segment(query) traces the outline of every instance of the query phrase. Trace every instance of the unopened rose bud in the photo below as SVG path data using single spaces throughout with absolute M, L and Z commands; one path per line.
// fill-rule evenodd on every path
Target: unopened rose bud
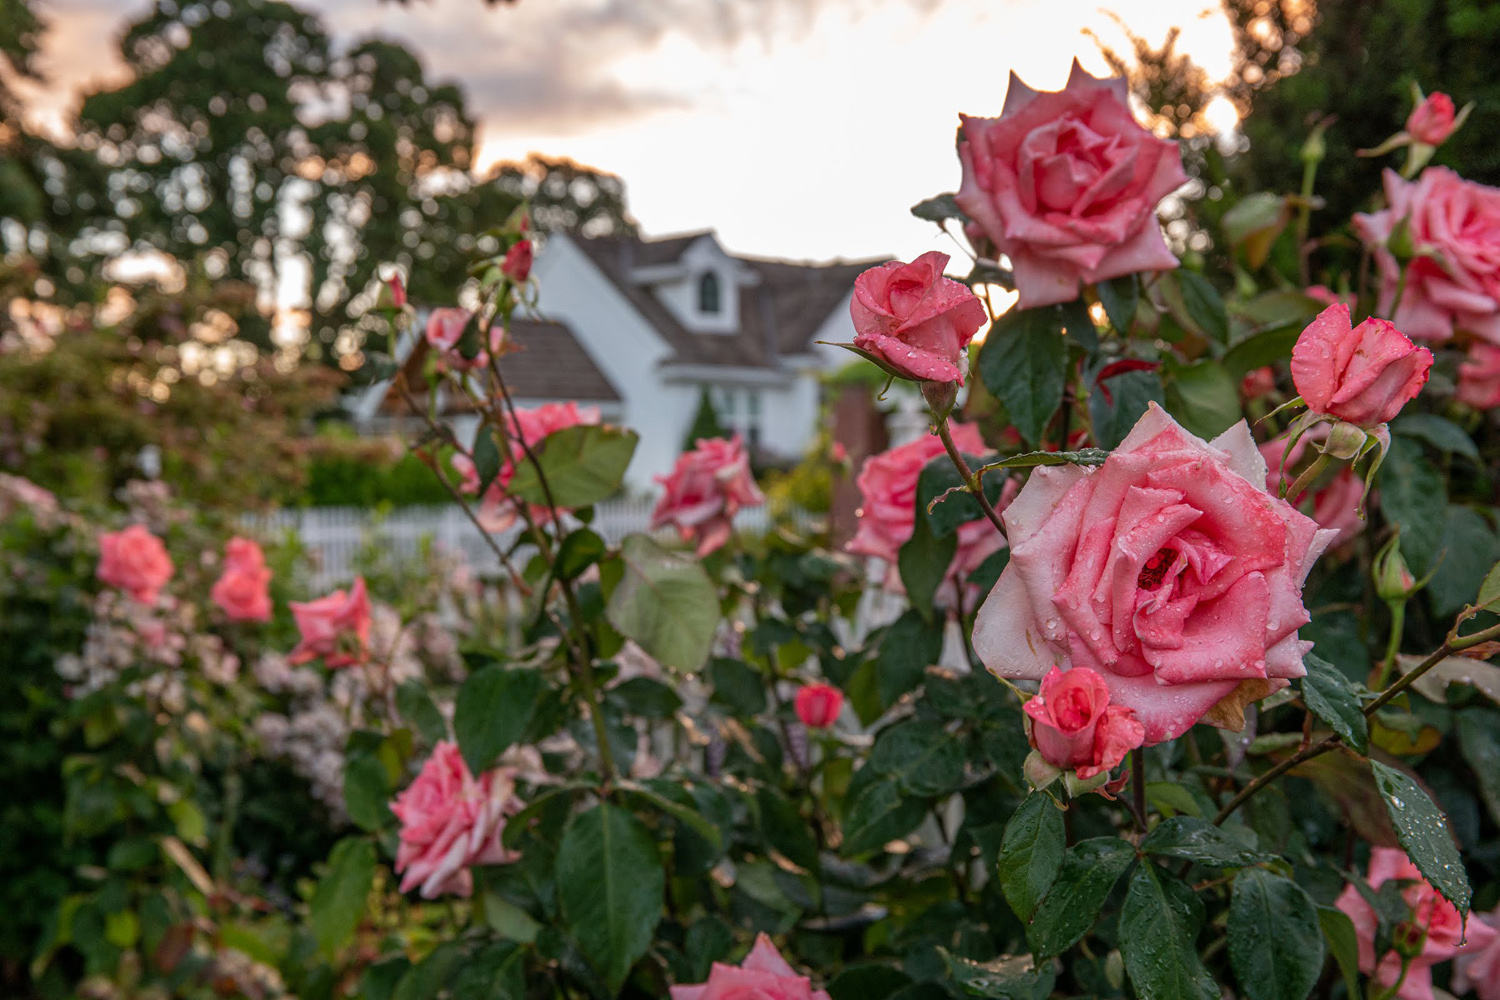
M 1375 559 L 1373 573 L 1377 595 L 1386 603 L 1403 603 L 1420 589 L 1420 585 L 1408 567 L 1400 551 L 1399 544 L 1399 531 L 1378 552 Z
M 1455 106 L 1450 96 L 1442 92 L 1434 92 L 1421 101 L 1412 111 L 1406 122 L 1405 130 L 1414 140 L 1433 146 L 1438 146 L 1450 136 L 1455 128 Z

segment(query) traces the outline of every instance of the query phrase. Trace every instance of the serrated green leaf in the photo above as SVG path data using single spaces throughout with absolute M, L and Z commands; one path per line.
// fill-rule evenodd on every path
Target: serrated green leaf
M 964 770 L 964 748 L 959 736 L 948 731 L 940 722 L 923 719 L 910 719 L 884 729 L 877 738 L 871 751 L 867 766 L 896 780 L 907 793 L 919 796 L 937 796 L 954 791 L 962 782 Z
M 1023 438 L 1034 445 L 1041 444 L 1044 431 L 1063 401 L 1067 372 L 1067 351 L 1061 311 L 1055 305 L 1025 310 L 1013 309 L 995 323 L 979 353 L 978 366 L 985 387 L 1001 402 Z
M 1252 868 L 1240 871 L 1234 881 L 1226 935 L 1231 965 L 1247 1000 L 1305 1000 L 1318 981 L 1324 962 L 1324 951 L 1316 904 L 1299 885 L 1266 869 Z
M 818 849 L 807 821 L 802 818 L 793 804 L 778 791 L 763 785 L 754 793 L 761 833 L 769 844 L 793 863 L 808 871 L 817 871 L 819 867 Z
M 1477 463 L 1480 459 L 1478 448 L 1470 435 L 1454 422 L 1436 414 L 1424 413 L 1408 413 L 1398 416 L 1390 425 L 1391 433 L 1423 441 L 1442 452 L 1460 455 Z
M 1439 552 L 1448 502 L 1445 480 L 1436 466 L 1423 455 L 1421 446 L 1411 438 L 1395 437 L 1378 475 L 1381 511 L 1387 519 L 1401 527 L 1400 549 L 1412 570 L 1420 576 L 1430 572 Z
M 432 700 L 422 682 L 417 680 L 408 680 L 399 686 L 396 693 L 397 708 L 402 719 L 416 731 L 429 746 L 447 738 L 447 725 L 441 713 Z
M 546 506 L 550 494 L 551 502 L 561 508 L 581 508 L 600 502 L 618 492 L 638 442 L 638 435 L 633 431 L 606 425 L 575 425 L 555 431 L 531 446 L 537 463 L 522 455 L 516 455 L 515 473 L 507 488 L 510 494 L 532 504 Z
M 1176 277 L 1187 319 L 1202 333 L 1221 344 L 1227 342 L 1229 329 L 1224 301 L 1218 290 L 1208 279 L 1197 273 L 1186 269 L 1180 269 L 1171 273 Z
M 1097 294 L 1112 327 L 1121 334 L 1127 334 L 1133 326 L 1138 306 L 1140 289 L 1138 275 L 1130 274 L 1098 282 L 1095 287 Z
M 953 532 L 941 537 L 935 536 L 926 517 L 919 508 L 911 536 L 901 547 L 898 554 L 898 569 L 910 603 L 926 617 L 931 618 L 934 614 L 936 594 L 944 584 L 958 544 L 957 532 Z M 975 501 L 965 494 L 970 503 Z
M 1359 997 L 1359 955 L 1358 936 L 1351 919 L 1340 910 L 1332 907 L 1318 906 L 1318 921 L 1329 950 L 1339 966 L 1345 983 L 1347 996 L 1352 998 Z
M 1465 916 L 1469 913 L 1471 890 L 1465 868 L 1445 815 L 1413 779 L 1396 768 L 1370 760 L 1375 780 L 1396 832 L 1400 845 L 1428 881 Z
M 1141 863 L 1133 876 L 1120 915 L 1120 947 L 1125 966 L 1139 1000 L 1220 1000 L 1221 990 L 1197 953 L 1196 940 L 1203 921 L 1203 904 L 1189 887 L 1152 863 Z
M 1153 402 L 1165 406 L 1166 396 L 1160 373 L 1155 370 L 1134 370 L 1121 372 L 1090 388 L 1089 405 L 1095 440 L 1104 448 L 1115 448 L 1120 444 Z
M 1248 848 L 1232 838 L 1221 828 L 1201 818 L 1183 815 L 1164 820 L 1149 832 L 1140 845 L 1142 851 L 1160 856 L 1175 858 L 1214 867 L 1243 867 L 1273 860 L 1274 856 Z
M 888 627 L 881 641 L 874 665 L 875 677 L 881 709 L 887 708 L 903 695 L 920 684 L 929 665 L 936 663 L 941 653 L 943 638 L 941 622 L 928 622 L 917 610 L 909 610 Z
M 1049 996 L 1056 981 L 1052 962 L 1038 969 L 1029 956 L 1022 955 L 981 963 L 953 955 L 946 948 L 938 947 L 937 951 L 945 964 L 949 980 L 966 996 L 983 1000 L 1039 1000 Z
M 606 554 L 607 546 L 603 538 L 589 528 L 580 528 L 568 534 L 559 547 L 554 568 L 554 572 L 559 580 L 572 580 L 581 574 Z
M 1346 744 L 1362 754 L 1368 753 L 1368 722 L 1363 713 L 1361 701 L 1352 684 L 1342 672 L 1315 654 L 1309 653 L 1304 656 L 1307 673 L 1301 682 L 1303 699 L 1309 710 L 1343 738 Z
M 603 803 L 574 817 L 565 829 L 556 857 L 557 897 L 568 932 L 614 994 L 618 993 L 634 963 L 647 951 L 661 916 L 665 879 L 657 846 L 650 832 L 625 809 Z
M 329 856 L 328 869 L 315 888 L 310 904 L 310 920 L 320 953 L 330 958 L 352 938 L 354 931 L 364 916 L 367 898 L 372 887 L 376 866 L 375 845 L 366 837 L 348 837 L 336 843 Z
M 1165 369 L 1166 409 L 1189 431 L 1206 439 L 1212 439 L 1240 420 L 1243 415 L 1240 403 L 1238 385 L 1221 363 L 1211 360 L 1203 360 L 1193 364 Z
M 882 777 L 865 787 L 852 804 L 844 828 L 845 838 L 840 851 L 846 855 L 856 855 L 878 849 L 887 843 L 911 832 L 926 816 L 928 804 L 926 800 L 904 794 L 894 780 Z
M 502 752 L 520 739 L 534 711 L 543 687 L 541 673 L 530 669 L 512 669 L 496 664 L 477 671 L 468 677 L 458 692 L 454 713 L 454 730 L 459 747 L 470 770 L 476 776 L 489 769 Z
M 720 829 L 699 811 L 674 801 L 651 788 L 632 781 L 620 780 L 616 786 L 624 795 L 637 797 L 650 808 L 661 812 L 686 826 L 708 842 L 717 851 L 723 848 L 723 835 Z
M 1086 840 L 1067 850 L 1051 887 L 1039 905 L 1027 929 L 1028 941 L 1038 961 L 1058 955 L 1070 948 L 1088 932 L 1100 915 L 1104 902 L 1121 875 L 1136 859 L 1135 849 L 1126 841 L 1111 836 Z
M 1058 874 L 1066 848 L 1062 812 L 1046 793 L 1032 792 L 1006 823 L 999 852 L 998 869 L 1002 892 L 1013 910 L 1023 923 L 1030 920 Z
M 640 644 L 653 658 L 674 669 L 690 671 L 699 669 L 707 661 L 720 618 L 717 590 L 700 563 L 673 555 L 644 534 L 627 535 L 620 549 L 625 571 L 606 603 L 606 618 L 619 632 Z
M 388 784 L 386 769 L 377 757 L 367 752 L 357 752 L 347 755 L 344 772 L 344 801 L 350 819 L 363 830 L 374 832 L 388 824 L 393 818 L 388 806 L 391 790 Z

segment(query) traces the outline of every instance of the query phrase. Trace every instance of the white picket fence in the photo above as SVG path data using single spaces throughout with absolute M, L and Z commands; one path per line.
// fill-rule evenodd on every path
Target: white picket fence
M 384 513 L 360 507 L 329 507 L 290 509 L 249 517 L 247 527 L 275 538 L 289 533 L 296 537 L 314 566 L 312 584 L 320 589 L 349 581 L 354 576 L 356 559 L 362 548 L 373 543 L 394 556 L 417 556 L 425 542 L 462 557 L 473 572 L 485 577 L 499 574 L 502 567 L 489 544 L 461 509 L 454 505 L 399 507 Z M 590 526 L 608 542 L 615 543 L 629 533 L 649 530 L 654 500 L 621 498 L 598 503 Z M 743 509 L 734 521 L 737 531 L 758 536 L 772 529 L 778 519 L 767 506 Z M 783 512 L 781 519 L 800 529 L 812 528 L 821 518 L 795 506 Z M 514 533 L 495 536 L 503 550 L 514 541 Z M 671 528 L 659 533 L 662 538 L 676 537 Z M 528 553 L 520 553 L 518 565 L 524 565 Z

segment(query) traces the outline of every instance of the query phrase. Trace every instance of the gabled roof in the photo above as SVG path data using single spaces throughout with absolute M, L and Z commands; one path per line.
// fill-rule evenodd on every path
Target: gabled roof
M 759 282 L 739 288 L 739 321 L 736 333 L 695 332 L 685 328 L 651 290 L 631 279 L 633 269 L 677 261 L 692 243 L 713 233 L 706 231 L 651 240 L 623 237 L 571 239 L 672 348 L 674 354 L 665 363 L 777 368 L 780 355 L 806 353 L 818 328 L 849 292 L 858 274 L 884 260 L 807 263 L 733 256 L 733 260 L 759 276 Z

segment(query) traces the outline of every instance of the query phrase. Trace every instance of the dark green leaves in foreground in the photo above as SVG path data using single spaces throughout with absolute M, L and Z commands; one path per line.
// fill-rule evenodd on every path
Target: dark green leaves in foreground
M 1065 848 L 1065 839 L 1062 812 L 1045 793 L 1032 793 L 1012 816 L 1005 828 L 999 854 L 999 875 L 1002 891 L 1014 912 L 1023 921 L 1029 921 L 1041 899 L 1051 887 L 1061 865 Z
M 1227 928 L 1228 950 L 1231 964 L 1246 1000 L 1304 1000 L 1316 985 L 1324 963 L 1324 948 L 1317 907 L 1307 893 L 1293 881 L 1261 868 L 1250 868 L 1239 873 L 1235 878 Z
M 1028 941 L 1038 961 L 1058 955 L 1080 940 L 1095 923 L 1106 899 L 1120 876 L 1135 859 L 1135 850 L 1128 842 L 1117 838 L 1106 837 L 1083 841 L 1067 851 L 1064 855 L 1056 878 L 1037 910 L 1027 930 Z
M 625 572 L 609 597 L 605 615 L 613 626 L 667 666 L 687 671 L 699 669 L 707 660 L 720 613 L 716 588 L 699 562 L 674 555 L 643 534 L 627 535 L 620 550 Z
M 510 669 L 500 665 L 492 665 L 472 673 L 461 687 L 455 704 L 454 730 L 462 754 L 471 771 L 477 775 L 491 767 L 498 756 L 520 738 L 532 716 L 542 685 L 542 676 L 536 670 Z
M 1246 847 L 1221 828 L 1205 820 L 1191 816 L 1178 816 L 1162 821 L 1142 840 L 1141 849 L 1146 853 L 1193 862 L 1212 867 L 1242 867 L 1272 860 L 1272 856 Z
M 1301 683 L 1303 699 L 1309 710 L 1341 737 L 1347 745 L 1362 754 L 1368 753 L 1368 726 L 1358 695 L 1347 677 L 1333 665 L 1310 653 L 1304 656 L 1307 672 Z
M 1121 927 L 1129 930 L 1121 934 L 1120 947 L 1125 966 L 1139 1000 L 1219 1000 L 1222 993 L 1197 953 L 1196 940 L 1204 918 L 1203 904 L 1190 887 L 1153 863 L 1143 863 L 1134 871 L 1120 917 Z
M 376 867 L 375 845 L 365 837 L 349 837 L 337 843 L 329 856 L 328 870 L 316 887 L 310 905 L 311 921 L 320 952 L 329 957 L 349 941 L 364 913 L 366 900 L 372 886 Z
M 1071 323 L 1080 328 L 1087 324 L 1089 334 L 1094 333 L 1086 308 L 1079 301 L 1065 305 L 1011 310 L 994 325 L 980 351 L 978 365 L 985 387 L 1003 403 L 1013 423 L 1028 443 L 1040 445 L 1043 433 L 1063 401 L 1067 372 L 1067 342 L 1062 334 Z
M 1370 760 L 1378 789 L 1385 803 L 1400 844 L 1426 879 L 1466 917 L 1470 909 L 1471 890 L 1463 863 L 1445 815 L 1415 781 L 1401 770 Z
M 631 967 L 647 951 L 661 915 L 664 876 L 655 840 L 649 831 L 623 808 L 602 804 L 573 818 L 563 835 L 556 858 L 557 897 L 569 932 L 613 993 L 618 993 Z

